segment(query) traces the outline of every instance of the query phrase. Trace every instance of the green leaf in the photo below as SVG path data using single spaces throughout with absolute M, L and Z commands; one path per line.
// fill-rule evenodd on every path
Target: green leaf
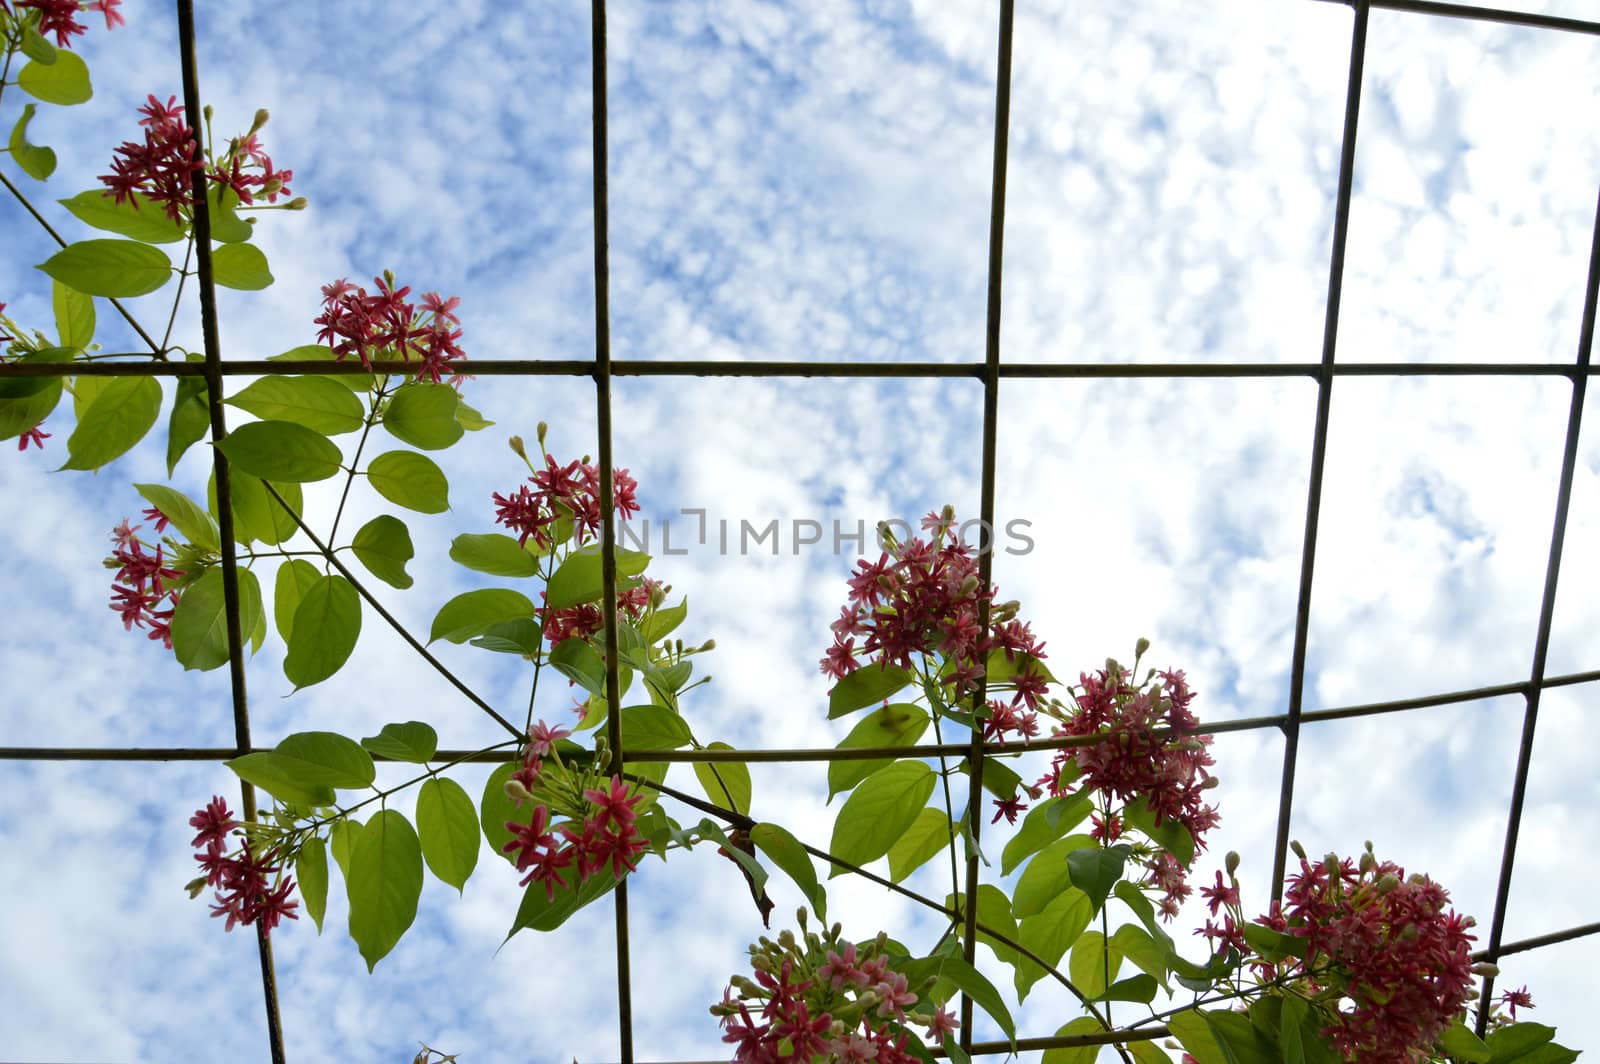
M 602 560 L 598 546 L 591 545 L 568 555 L 551 577 L 546 587 L 546 605 L 551 609 L 562 609 L 599 600 L 603 595 Z M 649 554 L 618 548 L 616 552 L 616 574 L 620 591 L 623 579 L 641 574 L 651 560 Z
M 147 434 L 159 415 L 162 396 L 160 385 L 152 377 L 109 377 L 79 418 L 78 423 L 67 442 L 69 457 L 62 469 L 88 470 L 102 467 L 129 451 Z
M 374 755 L 382 756 L 394 761 L 422 764 L 432 760 L 437 750 L 437 734 L 431 726 L 423 722 L 411 721 L 384 725 L 378 736 L 362 738 L 361 745 Z
M 693 770 L 708 798 L 720 806 L 748 816 L 752 795 L 752 782 L 748 766 L 741 762 L 694 762 Z M 710 750 L 730 750 L 735 749 L 724 742 L 712 742 L 705 747 Z
M 335 800 L 333 788 L 327 784 L 302 782 L 298 777 L 296 763 L 282 759 L 276 753 L 269 751 L 258 751 L 224 762 L 241 779 L 265 790 L 283 802 L 313 807 L 331 806 Z
M 927 729 L 930 719 L 926 711 L 914 703 L 898 703 L 881 707 L 861 720 L 838 745 L 839 749 L 875 747 L 908 747 L 914 745 Z M 851 789 L 874 772 L 891 763 L 889 759 L 830 762 L 828 770 L 829 802 L 838 793 Z
M 1116 981 L 1095 998 L 1095 1000 L 1114 1002 L 1118 1001 L 1148 1004 L 1154 1000 L 1158 987 L 1157 980 L 1147 974 L 1143 973 Z
M 202 378 L 185 377 L 178 380 L 175 403 L 169 418 L 168 428 L 167 461 L 168 476 L 172 476 L 178 462 L 191 446 L 206 436 L 210 427 L 206 384 Z
M 687 601 L 686 596 L 677 607 L 658 607 L 645 618 L 640 627 L 642 637 L 647 642 L 652 643 L 660 640 L 677 628 L 687 617 Z
M 1067 863 L 1072 884 L 1085 892 L 1093 904 L 1095 913 L 1099 912 L 1116 883 L 1121 879 L 1130 848 L 1124 844 L 1103 848 L 1074 849 L 1067 854 Z
M 291 734 L 278 743 L 272 752 L 278 760 L 294 773 L 296 779 L 309 785 L 321 784 L 342 789 L 359 789 L 371 785 L 375 778 L 375 767 L 371 757 L 357 742 L 336 733 L 323 731 L 309 731 Z
M 311 837 L 302 844 L 295 860 L 295 876 L 305 909 L 321 932 L 325 913 L 328 885 L 327 849 L 323 838 Z
M 755 825 L 749 832 L 750 839 L 772 862 L 795 882 L 819 919 L 826 919 L 826 896 L 824 888 L 818 880 L 810 855 L 792 834 L 779 825 L 763 822 Z
M 1041 1059 L 1041 1064 L 1094 1064 L 1102 1046 L 1097 1045 L 1068 1047 L 1056 1047 L 1046 1050 Z M 1055 1034 L 1060 1037 L 1098 1033 L 1105 1029 L 1094 1016 L 1080 1016 L 1059 1028 Z
M 936 780 L 930 767 L 921 761 L 899 761 L 877 772 L 858 786 L 845 802 L 836 819 L 829 850 L 834 855 L 859 867 L 886 855 L 894 842 L 913 825 L 934 789 Z M 842 870 L 836 868 L 829 876 L 839 874 Z
M 1140 969 L 1161 983 L 1163 987 L 1168 987 L 1167 981 L 1169 952 L 1142 927 L 1132 924 L 1123 924 L 1112 936 L 1112 945 L 1124 956 Z
M 271 273 L 264 253 L 253 244 L 231 243 L 217 248 L 212 255 L 213 280 L 219 285 L 238 290 L 256 291 L 269 287 L 275 280 Z
M 1553 1039 L 1555 1032 L 1553 1028 L 1537 1023 L 1523 1022 L 1500 1028 L 1487 1037 L 1486 1044 L 1492 1053 L 1492 1064 L 1508 1064 L 1512 1061 L 1520 1061 L 1522 1056 Z
M 1081 933 L 1073 946 L 1069 963 L 1069 976 L 1072 982 L 1092 1000 L 1106 991 L 1110 979 L 1114 979 L 1120 967 L 1121 957 L 1114 946 L 1109 946 L 1100 931 L 1089 930 Z
M 1281 1064 L 1282 1058 L 1277 1046 L 1244 1014 L 1226 1010 L 1212 1010 L 1201 1014 L 1227 1064 Z
M 538 559 L 511 537 L 496 533 L 458 535 L 451 543 L 450 558 L 470 570 L 499 576 L 516 577 L 531 577 L 538 573 Z
M 34 427 L 52 412 L 59 402 L 63 389 L 63 379 L 59 377 L 19 378 L 0 378 L 0 439 L 12 438 Z M 75 351 L 65 348 L 49 348 L 21 355 L 16 361 L 20 363 L 44 362 L 63 363 L 72 361 Z
M 93 341 L 96 325 L 96 317 L 93 298 L 66 286 L 57 281 L 52 281 L 53 311 L 61 346 L 78 350 L 86 350 Z
M 1325 1024 L 1321 1015 L 1306 1000 L 1294 995 L 1284 995 L 1280 1015 L 1279 1038 L 1284 1064 L 1344 1064 L 1342 1055 L 1335 1051 L 1320 1031 Z M 1460 1028 L 1476 1046 L 1467 1045 L 1468 1053 L 1450 1051 L 1458 1060 L 1486 1064 L 1490 1058 L 1487 1048 L 1464 1028 Z M 1452 1029 L 1446 1029 L 1444 1041 L 1450 1041 Z M 1471 1055 L 1482 1047 L 1482 1056 Z
M 358 594 L 348 580 L 340 575 L 322 576 L 306 590 L 295 612 L 284 662 L 284 673 L 297 689 L 318 683 L 330 677 L 344 665 L 355 647 L 361 627 L 361 608 Z
M 226 664 L 230 660 L 222 569 L 211 568 L 183 590 L 171 621 L 171 630 L 174 654 L 185 669 L 210 670 Z M 246 638 L 254 630 L 255 620 L 262 611 L 259 583 L 254 573 L 247 569 L 238 569 L 238 586 L 240 605 L 241 632 Z
M 1079 938 L 1092 920 L 1092 906 L 1085 894 L 1075 888 L 1068 888 L 1063 892 L 1050 899 L 1043 909 L 1020 920 L 1018 940 L 1025 943 L 1046 963 L 1054 967 Z M 1020 1001 L 1024 999 L 1033 985 L 1046 976 L 1045 970 L 1033 961 L 1019 954 L 1014 961 L 1015 971 L 1014 984 Z
M 489 775 L 479 804 L 480 824 L 482 832 L 492 851 L 510 864 L 514 862 L 504 849 L 514 836 L 504 827 L 507 822 L 526 824 L 531 822 L 534 803 L 524 802 L 519 808 L 504 792 L 504 784 L 521 765 L 517 762 L 509 762 L 499 766 Z
M 390 952 L 414 920 L 421 890 L 423 865 L 418 837 L 405 816 L 393 810 L 384 810 L 375 815 L 360 832 L 351 855 L 347 886 L 350 932 L 371 972 L 377 961 Z
M 58 49 L 40 34 L 31 22 L 23 21 L 21 25 L 21 50 L 24 55 L 44 65 L 50 65 L 55 62 L 59 53 Z
M 246 545 L 256 540 L 273 546 L 288 541 L 298 530 L 294 517 L 268 492 L 264 481 L 234 468 L 230 476 L 230 494 L 234 516 L 234 539 Z M 299 484 L 290 482 L 272 482 L 272 487 L 297 514 L 303 510 L 303 493 Z M 213 515 L 218 515 L 214 470 L 208 486 L 208 508 Z
M 100 230 L 111 232 L 147 244 L 173 243 L 185 239 L 188 231 L 184 225 L 168 216 L 162 206 L 136 191 L 119 203 L 107 189 L 94 189 L 57 201 L 82 222 Z
M 25 92 L 44 102 L 65 106 L 81 104 L 92 98 L 93 92 L 88 69 L 84 60 L 74 52 L 59 49 L 53 62 L 45 63 L 35 59 L 24 66 L 17 76 L 15 84 Z
M 947 814 L 940 808 L 924 807 L 910 826 L 889 848 L 888 857 L 891 881 L 897 883 L 902 881 L 911 873 L 951 844 L 953 837 L 952 828 Z
M 217 445 L 232 464 L 244 472 L 262 479 L 277 482 L 304 483 L 328 479 L 340 471 L 342 460 L 341 450 L 324 436 L 302 425 L 280 420 L 265 420 L 239 426 Z
M 287 645 L 291 637 L 294 615 L 306 593 L 323 575 L 311 562 L 298 558 L 284 560 L 277 570 L 274 592 L 274 617 L 279 634 Z
M 989 927 L 1015 941 L 1019 941 L 1019 930 L 1010 908 L 1010 900 L 1000 888 L 992 884 L 980 884 L 978 891 L 977 920 L 979 924 Z M 1019 956 L 1012 947 L 1001 943 L 983 931 L 978 931 L 978 940 L 989 948 L 1001 962 L 1015 965 Z M 946 907 L 964 913 L 964 894 L 948 894 L 945 900 Z
M 391 451 L 378 456 L 369 465 L 367 475 L 373 487 L 382 497 L 395 504 L 417 512 L 432 514 L 445 512 L 449 508 L 447 479 L 438 466 L 425 456 L 408 451 Z
M 490 588 L 466 592 L 451 599 L 440 609 L 433 622 L 429 639 L 430 643 L 442 639 L 458 644 L 480 635 L 499 623 L 533 617 L 534 605 L 525 595 L 510 589 Z
M 269 356 L 267 361 L 316 362 L 341 362 L 327 345 L 314 344 L 299 346 L 274 356 Z M 368 373 L 343 373 L 339 374 L 329 374 L 328 378 L 341 384 L 358 393 L 369 391 L 379 374 Z M 358 360 L 351 360 L 353 366 Z
M 1035 804 L 1027 814 L 1019 831 L 1008 840 L 1002 852 L 1001 875 L 1008 875 L 1024 860 L 1061 836 L 1088 815 L 1093 803 L 1084 795 L 1073 798 L 1050 798 Z M 1051 814 L 1064 804 L 1070 804 L 1081 807 L 1081 816 Z
M 36 111 L 36 104 L 28 103 L 24 108 L 10 135 L 8 148 L 22 171 L 36 180 L 44 181 L 56 170 L 57 158 L 52 148 L 30 144 L 26 138 L 27 129 Z
M 424 782 L 419 791 L 416 808 L 417 827 L 423 856 L 428 866 L 439 879 L 464 893 L 464 884 L 475 868 L 480 848 L 478 819 L 471 800 L 463 788 L 451 778 L 435 777 Z
M 1242 929 L 1245 939 L 1254 950 L 1268 960 L 1278 962 L 1288 957 L 1304 957 L 1307 949 L 1306 940 L 1286 933 L 1278 932 L 1258 924 L 1248 923 Z
M 449 447 L 465 433 L 455 415 L 460 396 L 449 385 L 418 382 L 402 386 L 390 400 L 382 416 L 382 424 L 398 440 L 424 450 L 435 450 Z
M 480 412 L 464 402 L 460 402 L 457 407 L 455 417 L 459 424 L 468 431 L 479 431 L 493 426 L 495 422 L 485 419 Z
M 669 709 L 653 705 L 623 707 L 620 714 L 623 749 L 629 758 L 640 752 L 677 749 L 690 744 L 692 737 L 689 727 L 678 714 Z M 552 664 L 556 654 L 552 650 Z
M 1194 841 L 1188 830 L 1178 820 L 1167 818 L 1158 826 L 1145 798 L 1141 797 L 1125 806 L 1122 816 L 1125 823 L 1140 830 L 1174 857 L 1187 869 L 1192 863 L 1195 855 Z
M 226 247 L 217 249 L 213 256 L 214 266 L 218 255 L 240 242 L 248 241 L 253 234 L 253 227 L 236 215 L 236 209 L 241 203 L 237 193 L 229 186 L 211 184 L 206 187 L 210 235 L 213 241 L 225 242 Z M 269 273 L 265 284 L 250 286 L 233 285 L 230 287 L 265 287 L 273 281 Z M 265 273 L 266 263 L 263 256 L 259 263 L 259 270 Z M 227 284 L 218 277 L 217 283 Z
M 161 484 L 141 484 L 135 483 L 134 487 L 146 501 L 162 513 L 188 542 L 211 552 L 220 552 L 220 537 L 215 521 L 205 509 L 181 492 Z
M 328 436 L 351 432 L 361 428 L 366 421 L 361 402 L 349 389 L 328 377 L 306 376 L 273 376 L 261 378 L 224 402 L 242 409 L 265 421 L 288 421 Z
M 1489 1064 L 1493 1058 L 1492 1050 L 1471 1030 L 1462 1023 L 1458 1021 L 1442 1033 L 1439 1044 L 1450 1056 L 1470 1064 Z M 1295 998 L 1300 1008 L 1292 1011 L 1287 999 L 1282 1017 L 1283 1033 L 1280 1037 L 1287 1049 L 1290 1044 L 1291 1017 L 1298 1021 L 1300 1017 L 1293 1014 L 1306 1011 L 1306 1004 Z
M 345 817 L 334 822 L 330 830 L 330 850 L 347 881 L 349 874 L 349 859 L 364 824 L 352 817 Z
M 398 589 L 406 589 L 412 586 L 413 578 L 405 572 L 405 565 L 416 555 L 406 524 L 391 515 L 380 515 L 359 528 L 352 541 L 352 550 L 365 567 L 375 576 Z
M 57 252 L 37 268 L 61 283 L 87 295 L 128 298 L 148 294 L 161 288 L 172 275 L 172 267 L 165 253 L 148 245 L 129 240 L 92 239 L 71 244 Z
M 493 625 L 480 636 L 470 640 L 470 645 L 496 652 L 517 654 L 532 659 L 539 651 L 542 640 L 540 625 L 529 617 Z
M 1201 1064 L 1230 1064 L 1230 1059 L 1224 1052 L 1205 1020 L 1203 1010 L 1192 1008 L 1174 1014 L 1167 1019 L 1167 1026 L 1186 1051 Z
M 1072 878 L 1067 862 L 1068 855 L 1078 850 L 1095 846 L 1095 842 L 1088 835 L 1073 835 L 1050 844 L 1033 857 L 1024 870 L 1013 891 L 1013 911 L 1019 919 L 1041 911 L 1050 901 L 1072 886 Z
M 873 704 L 883 701 L 909 684 L 914 677 L 909 671 L 894 665 L 871 664 L 862 667 L 844 677 L 834 686 L 829 697 L 829 718 L 833 719 Z
M 532 881 L 527 888 L 512 927 L 507 935 L 507 941 L 524 927 L 540 931 L 553 931 L 579 910 L 601 898 L 614 889 L 619 881 L 607 873 L 598 874 L 581 883 L 570 882 L 578 879 L 573 868 L 569 867 L 557 876 L 561 884 L 555 891 L 553 897 L 548 895 L 546 884 Z
M 947 980 L 973 1000 L 976 1005 L 980 1006 L 1008 1037 L 1015 1048 L 1015 1024 L 998 991 L 991 982 L 976 969 L 959 956 L 945 954 L 903 964 L 899 967 L 907 977 L 908 983 L 920 983 L 930 974 L 941 980 Z

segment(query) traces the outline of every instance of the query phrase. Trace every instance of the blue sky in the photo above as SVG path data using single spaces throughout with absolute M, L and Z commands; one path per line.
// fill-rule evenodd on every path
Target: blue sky
M 896 4 L 611 4 L 611 333 L 616 358 L 967 360 L 982 358 L 994 43 L 992 2 L 916 0 Z M 1309 361 L 1319 357 L 1351 11 L 1321 2 L 1019 4 L 1012 115 L 1002 354 L 1012 362 Z M 262 140 L 312 208 L 263 218 L 258 236 L 279 281 L 264 294 L 222 293 L 225 355 L 260 358 L 312 340 L 320 284 L 390 270 L 418 289 L 458 294 L 471 357 L 589 358 L 594 353 L 587 6 L 459 3 L 446 12 L 366 3 L 202 6 L 201 84 L 224 132 L 271 108 Z M 1286 703 L 1316 387 L 1294 380 L 1006 382 L 1002 387 L 997 513 L 1030 520 L 1035 550 L 995 560 L 1001 598 L 1020 597 L 1061 675 L 1152 638 L 1156 661 L 1188 669 L 1202 719 L 1279 713 Z M 1574 356 L 1600 163 L 1600 48 L 1589 38 L 1373 13 L 1338 353 L 1349 361 L 1566 361 Z M 1312 612 L 1308 709 L 1526 679 L 1530 665 L 1569 394 L 1561 380 L 1342 378 L 1335 386 Z M 0 1058 L 25 1060 L 266 1059 L 253 939 L 223 932 L 180 888 L 191 875 L 186 817 L 212 793 L 238 793 L 220 765 L 9 764 L 0 769 Z M 714 521 L 911 519 L 946 502 L 976 513 L 983 395 L 976 381 L 876 382 L 629 379 L 615 382 L 615 454 L 637 476 L 652 525 L 699 507 Z M 485 859 L 460 901 L 430 878 L 415 927 L 371 977 L 344 932 L 345 904 L 335 888 L 321 939 L 301 920 L 275 937 L 285 1033 L 294 1059 L 409 1060 L 418 1040 L 473 1060 L 616 1060 L 611 910 L 594 906 L 556 934 L 499 944 L 519 896 L 510 871 Z M 141 506 L 128 483 L 162 478 L 162 440 L 153 439 L 97 476 L 48 473 L 64 452 L 62 438 L 0 463 L 7 512 L 0 743 L 50 745 L 231 744 L 226 679 L 183 672 L 106 610 L 105 531 Z M 1361 846 L 1436 877 L 1487 930 L 1522 707 L 1500 700 L 1306 727 L 1293 831 L 1313 852 Z M 787 531 L 779 554 L 659 556 L 659 574 L 691 599 L 684 639 L 717 638 L 687 712 L 699 735 L 745 747 L 831 744 L 849 725 L 824 721 L 826 682 L 815 670 L 854 555 L 792 547 Z M 640 1059 L 717 1059 L 722 1048 L 706 1011 L 760 926 L 733 868 L 708 854 L 649 864 L 632 889 L 635 1037 Z M 595 450 L 594 387 L 580 378 L 482 378 L 467 394 L 497 424 L 447 453 L 452 512 L 413 520 L 416 587 L 384 598 L 414 631 L 470 577 L 444 558 L 451 536 L 491 528 L 490 494 L 518 481 L 504 437 L 550 421 L 552 447 L 572 457 Z M 1545 695 L 1506 935 L 1511 940 L 1594 920 L 1592 691 L 1578 686 Z M 495 729 L 369 617 L 353 662 L 337 679 L 290 697 L 275 640 L 250 665 L 256 742 L 315 727 L 364 736 L 391 719 L 428 718 L 452 748 L 495 741 Z M 178 92 L 175 27 L 165 5 L 128 2 L 129 26 L 84 41 L 98 91 L 85 107 L 41 113 L 31 132 L 62 158 L 39 203 L 92 187 L 145 95 Z M 1254 731 L 1216 740 L 1223 822 L 1200 876 L 1238 848 L 1249 899 L 1265 907 L 1282 738 Z M 1600 408 L 1588 402 L 1548 668 L 1571 673 L 1600 663 L 1592 534 L 1600 523 Z M 1576 1049 L 1600 1045 L 1584 942 L 1507 959 L 1501 986 L 1529 983 L 1545 1021 Z M 755 810 L 822 844 L 832 828 L 821 765 L 755 767 Z M 21 321 L 48 322 L 47 238 L 7 200 L 0 296 Z M 829 907 L 851 934 L 933 938 L 941 929 L 881 890 L 837 879 Z M 498 707 L 525 701 L 525 677 L 491 655 L 450 647 L 446 661 Z M 1042 984 L 1018 1013 L 1029 1033 L 1051 1033 L 1075 1010 Z M 177 471 L 180 488 L 205 490 L 200 448 Z M 1592 18 L 1589 0 L 1509 5 Z M 551 686 L 540 710 L 555 719 L 568 699 Z M 117 321 L 102 306 L 102 343 L 118 343 Z M 162 314 L 159 295 L 133 302 L 143 317 Z M 779 918 L 800 899 L 775 883 Z M 943 895 L 931 866 L 912 885 Z M 199 344 L 192 307 L 177 332 Z

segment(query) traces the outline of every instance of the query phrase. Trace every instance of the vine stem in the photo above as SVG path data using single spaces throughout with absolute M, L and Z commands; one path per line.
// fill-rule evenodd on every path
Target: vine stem
M 162 352 L 166 352 L 169 348 L 170 341 L 176 318 L 181 301 L 183 291 L 188 275 L 190 261 L 194 251 L 194 239 L 192 234 L 187 241 L 183 266 L 179 273 L 178 287 L 174 297 L 172 308 L 161 345 Z
M 422 782 L 458 765 L 495 750 L 517 744 L 521 740 L 506 740 L 460 756 L 443 764 L 437 769 L 425 766 L 425 772 L 393 787 L 379 791 L 347 808 L 340 809 L 338 817 L 317 818 L 304 826 L 313 830 L 317 827 L 348 816 L 361 808 L 374 802 L 386 800 L 390 796 L 415 784 Z
M 330 543 L 336 539 L 337 531 L 355 476 L 362 452 L 371 430 L 378 420 L 379 408 L 386 393 L 386 384 L 378 387 L 377 393 L 372 399 L 372 405 L 362 431 L 332 523 L 328 537 Z

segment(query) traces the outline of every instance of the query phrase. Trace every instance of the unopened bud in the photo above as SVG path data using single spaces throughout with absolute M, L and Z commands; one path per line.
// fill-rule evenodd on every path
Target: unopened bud
M 204 890 L 207 884 L 208 876 L 200 876 L 188 883 L 185 888 L 188 893 L 191 900 L 197 898 Z
M 1400 881 L 1398 877 L 1392 873 L 1387 873 L 1376 881 L 1375 886 L 1379 893 L 1386 894 L 1394 890 L 1400 885 Z
M 507 779 L 504 784 L 504 792 L 508 798 L 515 802 L 530 800 L 532 795 L 521 781 L 514 779 Z
M 509 448 L 516 454 L 526 460 L 526 454 L 524 442 L 520 436 L 513 435 L 508 441 Z
M 796 914 L 797 918 L 797 923 L 803 932 L 807 930 L 807 909 L 803 906 L 798 909 Z
M 1212 789 L 1220 785 L 1220 779 L 1214 777 L 1208 777 L 1201 783 L 1200 790 L 1207 790 Z
M 1496 977 L 1500 974 L 1500 970 L 1496 964 L 1485 961 L 1474 964 L 1470 970 L 1474 974 L 1479 976 Z
M 283 181 L 277 177 L 273 177 L 264 182 L 261 188 L 261 193 L 270 197 L 281 191 L 283 187 Z
M 542 448 L 545 442 L 548 429 L 547 422 L 541 421 L 536 424 L 536 436 L 539 444 Z
M 1361 857 L 1359 866 L 1362 873 L 1370 871 L 1376 864 L 1376 857 L 1370 849 L 1363 852 Z
M 780 932 L 778 939 L 779 944 L 786 950 L 794 950 L 796 943 L 795 937 L 792 932 L 787 929 L 785 929 Z
M 307 209 L 308 205 L 308 199 L 302 196 L 294 198 L 287 203 L 283 205 L 283 209 L 295 211 L 301 211 Z
M 886 548 L 892 548 L 897 546 L 897 541 L 892 531 L 888 522 L 880 522 L 877 527 L 878 539 Z
M 592 464 L 592 460 L 590 455 L 584 454 L 581 459 L 581 465 L 588 465 Z
M 714 639 L 708 639 L 698 648 L 699 652 L 707 652 L 715 649 L 716 643 Z
M 210 121 L 214 113 L 214 109 L 211 104 L 206 104 L 202 109 L 202 113 L 205 120 Z
M 1228 875 L 1231 877 L 1235 876 L 1240 865 L 1241 859 L 1237 851 L 1229 851 L 1225 858 L 1225 867 Z
M 1148 650 L 1150 646 L 1150 641 L 1146 638 L 1141 637 L 1136 643 L 1136 658 L 1141 658 Z
M 256 111 L 249 133 L 253 134 L 261 129 L 268 121 L 270 117 L 269 111 L 265 108 L 261 108 Z
M 1301 844 L 1296 840 L 1291 840 L 1289 844 L 1291 851 L 1302 860 L 1307 860 L 1306 852 Z

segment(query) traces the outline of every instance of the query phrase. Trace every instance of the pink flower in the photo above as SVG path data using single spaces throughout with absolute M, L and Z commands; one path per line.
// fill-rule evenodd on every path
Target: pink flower
M 880 1017 L 892 1017 L 902 1022 L 906 1019 L 904 1009 L 916 1003 L 918 996 L 908 990 L 905 975 L 895 972 L 887 972 L 884 979 L 876 984 L 873 988 L 880 998 L 880 1004 L 877 1013 Z
M 86 10 L 98 11 L 104 15 L 107 31 L 113 30 L 117 26 L 126 24 L 125 17 L 116 10 L 124 0 L 91 0 L 85 6 Z
M 86 33 L 86 28 L 75 18 L 80 12 L 78 0 L 16 0 L 18 9 L 31 9 L 40 13 L 38 32 L 42 35 L 55 33 L 57 46 L 70 48 L 72 37 Z
M 960 1025 L 959 1020 L 943 1006 L 940 1006 L 933 1016 L 927 1021 L 929 1035 L 937 1042 L 942 1040 L 945 1036 L 954 1034 Z
M 25 451 L 30 443 L 42 451 L 44 446 L 43 440 L 49 437 L 53 434 L 41 432 L 40 425 L 35 425 L 34 427 L 22 433 L 19 437 L 18 452 Z
M 1225 885 L 1223 881 L 1223 874 L 1220 870 L 1216 872 L 1216 883 L 1214 887 L 1201 887 L 1201 894 L 1208 902 L 1211 915 L 1215 916 L 1224 904 L 1230 908 L 1237 908 L 1240 904 L 1239 892 L 1236 885 Z
M 137 206 L 131 194 L 138 192 L 155 202 L 163 204 L 166 213 L 174 222 L 181 223 L 185 220 L 184 212 L 193 202 L 191 175 L 205 168 L 191 128 L 183 121 L 183 107 L 176 105 L 174 96 L 164 105 L 151 94 L 138 112 L 144 116 L 138 124 L 144 128 L 143 143 L 127 141 L 115 150 L 111 173 L 99 177 L 118 204 L 131 200 Z
M 199 847 L 203 845 L 224 844 L 229 831 L 238 826 L 238 822 L 233 819 L 225 801 L 221 796 L 214 796 L 210 802 L 199 810 L 190 820 L 190 825 L 197 828 L 199 832 L 192 842 L 192 846 Z
M 1504 991 L 1499 1000 L 1502 1005 L 1508 1008 L 1510 1019 L 1514 1022 L 1516 1018 L 1516 1011 L 1518 1007 L 1530 1009 L 1535 1007 L 1526 985 L 1517 990 Z
M 609 790 L 585 789 L 582 795 L 597 808 L 593 819 L 598 826 L 603 826 L 608 819 L 619 830 L 631 830 L 636 814 L 634 808 L 642 799 L 642 795 L 629 796 L 628 785 L 618 776 L 612 775 Z
M 1027 809 L 1027 805 L 1021 802 L 1020 797 L 1014 796 L 1008 799 L 996 799 L 995 804 L 996 812 L 990 823 L 997 823 L 1003 815 L 1009 824 L 1014 824 L 1019 813 Z
M 834 991 L 842 991 L 846 983 L 863 988 L 871 981 L 870 977 L 856 968 L 857 951 L 854 943 L 846 943 L 843 952 L 828 951 L 826 963 L 817 969 L 817 976 L 820 980 L 829 981 Z
M 532 758 L 542 758 L 550 755 L 556 742 L 572 735 L 571 730 L 560 726 L 549 726 L 542 720 L 529 729 L 530 741 L 526 749 L 527 757 Z

